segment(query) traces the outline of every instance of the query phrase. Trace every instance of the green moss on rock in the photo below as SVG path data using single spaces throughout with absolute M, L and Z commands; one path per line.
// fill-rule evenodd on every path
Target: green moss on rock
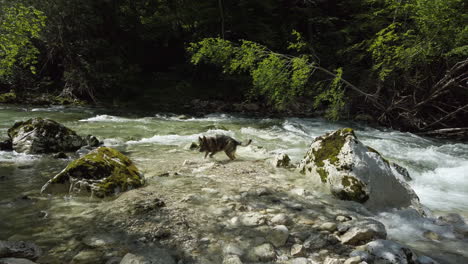
M 385 158 L 382 155 L 382 154 L 373 148 L 369 146 L 366 146 L 369 151 L 375 153 L 382 158 L 382 159 L 386 164 L 390 166 L 390 162 Z
M 323 161 L 328 160 L 332 164 L 337 165 L 338 161 L 338 157 L 337 157 L 341 150 L 345 142 L 348 135 L 354 135 L 354 130 L 350 128 L 343 128 L 332 133 L 322 138 L 321 145 L 319 149 L 313 151 L 315 164 L 319 167 L 323 167 L 325 165 Z
M 358 202 L 363 203 L 369 199 L 369 197 L 365 190 L 365 185 L 359 180 L 353 177 L 349 176 L 344 176 L 342 179 L 342 184 L 344 188 L 337 191 L 336 190 L 332 192 L 337 198 L 344 200 L 350 200 Z
M 325 169 L 321 168 L 317 168 L 317 170 L 316 168 L 317 172 L 319 175 L 322 182 L 322 183 L 326 183 L 327 182 L 328 174 Z
M 101 197 L 111 195 L 118 191 L 123 191 L 142 186 L 144 182 L 139 171 L 130 159 L 118 151 L 114 149 L 106 147 L 101 147 L 72 162 L 59 174 L 51 180 L 52 184 L 64 183 L 68 181 L 70 177 L 74 179 L 85 180 L 89 181 L 96 196 Z

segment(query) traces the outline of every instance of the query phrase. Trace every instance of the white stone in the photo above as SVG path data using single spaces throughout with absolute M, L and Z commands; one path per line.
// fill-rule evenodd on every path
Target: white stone
M 343 262 L 339 259 L 327 257 L 324 261 L 323 264 L 343 264 Z
M 320 225 L 319 229 L 324 230 L 331 232 L 333 232 L 337 230 L 337 224 L 332 222 L 327 222 Z
M 253 248 L 249 255 L 250 259 L 253 261 L 271 261 L 275 259 L 276 258 L 276 254 L 274 249 L 272 245 L 268 243 L 266 243 Z
M 412 207 L 422 214 L 424 214 L 419 199 L 413 189 L 405 182 L 401 180 L 392 170 L 388 161 L 375 151 L 358 141 L 352 129 L 341 129 L 317 138 L 313 143 L 299 166 L 300 172 L 309 176 L 318 184 L 323 186 L 331 193 L 339 199 L 348 200 L 352 200 L 363 203 L 368 208 L 375 211 L 384 209 Z
M 290 254 L 294 257 L 300 257 L 305 256 L 305 252 L 306 253 L 304 246 L 300 244 L 294 244 L 291 248 Z
M 276 215 L 270 220 L 272 224 L 281 225 L 287 225 L 290 220 L 290 218 L 285 214 L 281 213 Z
M 360 256 L 357 256 L 349 258 L 343 263 L 346 264 L 359 264 L 361 262 L 361 258 Z
M 279 247 L 283 246 L 286 242 L 289 236 L 289 231 L 287 227 L 283 225 L 278 225 L 274 227 L 269 234 L 267 240 L 272 243 L 275 247 Z
M 301 257 L 300 258 L 296 258 L 291 260 L 290 263 L 293 264 L 308 264 L 308 262 L 307 258 Z
M 258 213 L 252 212 L 241 215 L 239 218 L 241 224 L 245 226 L 257 226 L 261 225 L 265 223 L 265 216 Z
M 244 252 L 238 245 L 230 243 L 225 246 L 223 250 L 224 255 L 234 255 L 241 256 L 245 253 Z
M 356 245 L 362 244 L 371 240 L 378 239 L 385 239 L 387 234 L 386 231 L 385 226 L 381 223 L 375 220 L 371 219 L 368 219 L 353 223 L 353 226 L 346 231 L 340 238 L 340 240 L 343 244 Z
M 234 255 L 229 255 L 231 256 L 227 256 L 223 259 L 223 263 L 221 264 L 243 264 L 239 257 L 240 256 Z

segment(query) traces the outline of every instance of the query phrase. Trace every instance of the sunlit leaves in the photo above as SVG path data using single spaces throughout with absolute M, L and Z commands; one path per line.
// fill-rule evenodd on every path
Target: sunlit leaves
M 15 5 L 4 7 L 0 7 L 1 11 L 0 16 L 0 77 L 8 76 L 12 74 L 15 66 L 27 68 L 33 73 L 36 73 L 36 69 L 34 65 L 37 61 L 38 49 L 33 45 L 32 40 L 34 38 L 38 38 L 41 31 L 45 24 L 45 17 L 43 13 L 32 7 L 28 7 L 21 4 L 13 4 Z
M 220 66 L 228 73 L 248 73 L 252 80 L 252 89 L 250 93 L 254 96 L 261 96 L 267 99 L 270 104 L 278 109 L 284 109 L 299 97 L 304 95 L 305 91 L 314 87 L 309 84 L 311 75 L 318 68 L 312 60 L 310 56 L 304 55 L 296 57 L 286 55 L 273 52 L 269 50 L 264 46 L 250 41 L 242 41 L 240 45 L 236 45 L 229 41 L 218 38 L 208 38 L 196 43 L 192 43 L 188 49 L 192 56 L 191 61 L 195 64 L 202 62 L 213 64 Z M 316 101 L 316 107 L 323 106 L 330 108 L 326 116 L 332 119 L 338 119 L 344 107 L 344 90 L 341 85 L 342 70 L 338 69 L 336 77 L 331 83 L 330 89 L 327 88 L 322 91 L 315 91 L 315 94 L 319 94 Z

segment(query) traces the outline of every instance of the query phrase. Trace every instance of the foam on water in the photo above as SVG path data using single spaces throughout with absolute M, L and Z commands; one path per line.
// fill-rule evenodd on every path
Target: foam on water
M 90 118 L 79 120 L 81 122 L 115 122 L 119 123 L 130 122 L 135 122 L 148 123 L 152 122 L 152 118 L 147 117 L 141 118 L 128 118 L 116 116 L 109 115 L 103 114 L 105 115 L 98 115 Z
M 209 129 L 206 133 L 202 133 L 187 135 L 155 135 L 149 138 L 143 138 L 139 140 L 133 140 L 125 142 L 130 145 L 137 144 L 150 144 L 171 145 L 184 145 L 189 143 L 198 141 L 198 137 L 205 136 L 213 136 L 217 134 L 222 134 L 233 137 L 235 132 L 218 129 Z
M 4 162 L 23 163 L 29 163 L 41 158 L 41 156 L 37 155 L 33 155 L 21 153 L 18 153 L 14 151 L 0 151 L 0 162 Z

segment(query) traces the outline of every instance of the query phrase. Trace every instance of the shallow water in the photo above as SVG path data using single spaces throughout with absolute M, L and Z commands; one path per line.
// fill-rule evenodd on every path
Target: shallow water
M 0 106 L 0 138 L 6 137 L 7 129 L 17 121 L 39 116 L 53 119 L 75 130 L 81 135 L 92 134 L 103 140 L 106 145 L 115 147 L 129 156 L 145 174 L 148 179 L 161 173 L 161 164 L 169 162 L 180 164 L 191 155 L 187 149 L 188 145 L 202 135 L 226 134 L 239 140 L 254 139 L 251 146 L 238 149 L 238 156 L 247 160 L 263 160 L 275 153 L 286 152 L 294 162 L 299 162 L 314 138 L 341 127 L 352 127 L 363 142 L 377 150 L 388 159 L 407 167 L 413 180 L 410 184 L 415 190 L 424 205 L 433 212 L 434 216 L 450 213 L 457 213 L 468 219 L 468 144 L 457 143 L 423 138 L 410 133 L 403 133 L 391 130 L 371 128 L 354 123 L 334 123 L 320 119 L 289 118 L 279 119 L 260 119 L 220 114 L 214 114 L 180 121 L 175 115 L 158 113 L 148 114 L 122 114 L 103 109 L 53 107 L 47 108 L 35 108 L 11 106 Z M 56 160 L 48 156 L 29 155 L 0 151 L 0 239 L 23 239 L 36 241 L 40 245 L 57 249 L 56 244 L 73 239 L 83 231 L 83 219 L 92 218 L 92 208 L 100 204 L 93 200 L 65 196 L 45 197 L 39 194 L 40 187 L 51 177 L 64 168 L 70 160 Z M 433 243 L 424 240 L 422 234 L 424 230 L 434 230 L 451 239 L 449 247 L 455 248 L 450 254 L 456 255 L 450 263 L 468 259 L 464 250 L 468 243 L 455 239 L 450 230 L 442 230 L 429 222 L 397 212 L 381 214 L 378 218 L 387 226 L 390 238 L 406 243 L 424 252 L 438 247 Z M 88 227 L 91 233 L 100 227 Z M 220 153 L 216 159 L 226 158 Z M 168 179 L 165 184 L 178 180 Z

